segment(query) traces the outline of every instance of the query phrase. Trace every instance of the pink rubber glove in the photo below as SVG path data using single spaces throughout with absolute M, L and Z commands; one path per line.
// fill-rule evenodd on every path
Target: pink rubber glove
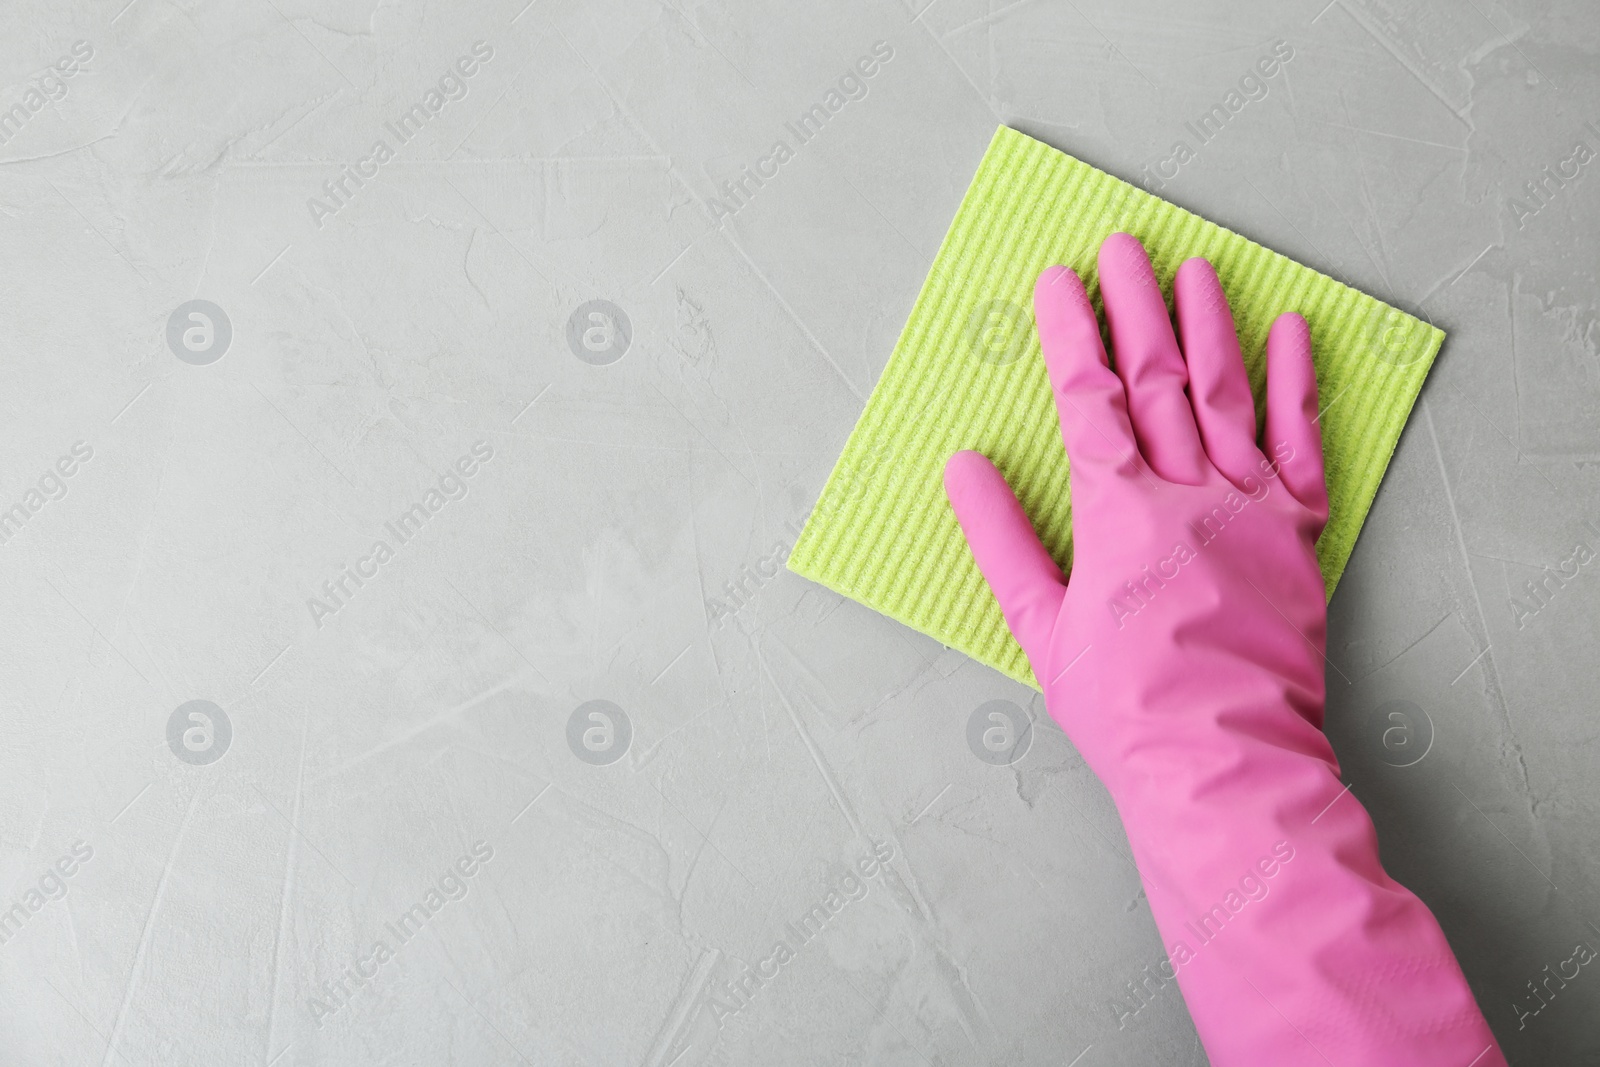
M 1114 233 L 1099 250 L 1099 274 L 1118 370 L 1112 372 L 1083 283 L 1070 268 L 1050 268 L 1035 286 L 1035 316 L 1071 466 L 1074 557 L 1070 584 L 1044 548 L 1000 472 L 978 452 L 958 452 L 945 467 L 945 487 L 970 546 L 1045 693 L 1046 707 L 1109 790 L 1120 812 L 1172 969 L 1215 1067 L 1489 1067 L 1505 1063 L 1441 930 L 1427 907 L 1383 872 L 1370 817 L 1341 783 L 1336 759 L 1323 731 L 1326 599 L 1314 547 L 1328 514 L 1308 328 L 1297 314 L 1280 317 L 1269 335 L 1266 444 L 1257 446 L 1253 402 L 1227 301 L 1211 266 L 1200 258 L 1184 263 L 1174 283 L 1181 348 L 1148 258 L 1136 238 Z

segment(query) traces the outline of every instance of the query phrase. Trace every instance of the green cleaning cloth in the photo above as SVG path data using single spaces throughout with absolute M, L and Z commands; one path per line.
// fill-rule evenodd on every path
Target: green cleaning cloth
M 1071 557 L 1068 463 L 1031 313 L 1033 280 L 1047 267 L 1060 263 L 1078 270 L 1101 314 L 1095 256 L 1104 237 L 1120 229 L 1141 239 L 1170 299 L 1171 280 L 1182 260 L 1199 255 L 1213 263 L 1233 309 L 1261 423 L 1264 418 L 1264 345 L 1271 322 L 1282 312 L 1298 311 L 1311 325 L 1331 515 L 1317 550 L 1330 597 L 1344 568 L 1417 394 L 1445 335 L 1440 330 L 1007 127 L 997 131 L 949 228 L 893 353 L 788 559 L 789 568 L 1036 688 L 1040 688 L 968 549 L 942 488 L 942 467 L 950 454 L 969 447 L 987 455 L 1010 482 L 1048 550 L 1066 569 Z

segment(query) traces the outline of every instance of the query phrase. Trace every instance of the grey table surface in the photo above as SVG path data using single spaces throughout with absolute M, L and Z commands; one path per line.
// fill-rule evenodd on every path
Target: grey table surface
M 1600 297 L 1597 293 L 1600 14 L 1585 0 L 1308 0 L 1133 4 L 1094 0 L 872 0 L 819 4 L 491 0 L 478 4 L 18 0 L 0 13 L 1 585 L 5 602 L 0 817 L 0 1064 L 683 1064 L 1204 1064 L 1177 989 L 1144 978 L 1162 951 L 1110 800 L 1030 690 L 779 567 L 885 360 L 995 125 L 1009 124 L 1442 326 L 1448 335 L 1331 608 L 1328 727 L 1354 794 L 1373 811 L 1388 869 L 1435 909 L 1514 1064 L 1600 1064 L 1600 965 L 1535 1000 L 1532 987 L 1600 937 L 1596 664 L 1600 535 Z M 1031 750 L 1010 767 L 975 759 L 965 732 L 974 708 L 999 699 L 1036 722 Z M 1241 87 L 1248 98 L 1222 131 L 1176 160 L 1188 123 Z M 1242 81 L 1278 41 L 1293 54 L 1270 79 Z M 820 102 L 830 121 L 803 141 L 791 124 Z M 812 937 L 790 932 L 820 901 L 831 917 Z

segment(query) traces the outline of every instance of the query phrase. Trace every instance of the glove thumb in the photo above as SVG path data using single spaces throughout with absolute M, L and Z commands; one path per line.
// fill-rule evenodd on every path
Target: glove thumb
M 983 454 L 965 449 L 952 455 L 944 469 L 945 490 L 977 564 L 999 604 L 1009 628 L 1038 672 L 1066 593 L 1066 581 L 1059 566 L 1048 553 L 1005 478 Z

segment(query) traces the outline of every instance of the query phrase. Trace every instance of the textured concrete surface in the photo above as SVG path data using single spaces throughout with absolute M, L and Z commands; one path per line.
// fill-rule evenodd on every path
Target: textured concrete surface
M 1175 987 L 1144 980 L 1160 949 L 1110 801 L 1029 691 L 782 570 L 781 561 L 876 377 L 993 126 L 1004 121 L 1441 325 L 1450 333 L 1332 608 L 1329 726 L 1353 791 L 1374 813 L 1390 870 L 1435 908 L 1514 1064 L 1600 1063 L 1600 969 L 1550 983 L 1581 942 L 1600 948 L 1595 646 L 1600 622 L 1600 312 L 1594 243 L 1600 214 L 1600 16 L 1584 0 L 1356 0 L 1179 4 L 1098 0 L 877 0 L 823 4 L 488 0 L 481 4 L 21 0 L 0 12 L 0 349 L 4 359 L 0 486 L 4 656 L 0 868 L 0 1064 L 1132 1065 L 1205 1063 Z M 1017 763 L 975 756 L 968 723 L 996 702 L 1032 735 Z M 1203 144 L 1186 126 L 1234 92 L 1237 109 Z M 1244 80 L 1280 40 L 1293 55 L 1271 78 Z

